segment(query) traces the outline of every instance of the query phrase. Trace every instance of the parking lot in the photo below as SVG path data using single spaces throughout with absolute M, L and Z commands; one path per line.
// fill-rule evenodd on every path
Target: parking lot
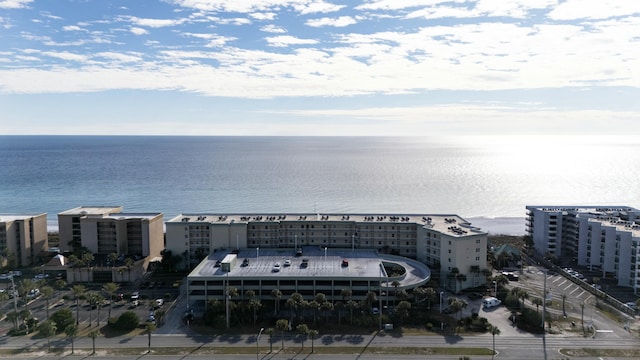
M 15 307 L 19 311 L 28 308 L 32 316 L 41 321 L 47 318 L 46 300 L 40 290 L 43 286 L 50 286 L 55 289 L 49 300 L 49 316 L 60 309 L 67 308 L 73 312 L 74 319 L 79 314 L 80 326 L 93 326 L 106 324 L 110 305 L 107 294 L 103 289 L 103 284 L 80 284 L 85 287 L 85 291 L 79 302 L 79 309 L 76 309 L 75 297 L 70 285 L 59 289 L 56 276 L 46 276 L 25 272 L 25 274 L 17 277 L 7 276 L 0 278 L 0 293 L 12 294 L 12 279 L 17 290 L 24 279 L 30 279 L 36 287 L 30 293 L 23 297 L 14 298 L 10 296 L 0 297 L 0 313 L 5 314 L 13 312 Z M 159 311 L 166 311 L 179 294 L 179 287 L 174 287 L 175 277 L 165 277 L 158 279 L 150 274 L 147 280 L 130 284 L 121 284 L 111 303 L 111 317 L 114 318 L 126 311 L 132 311 L 136 313 L 141 321 L 154 320 Z M 97 293 L 103 296 L 104 300 L 101 307 L 91 309 L 85 297 L 91 293 Z M 0 321 L 0 335 L 5 335 L 13 326 L 12 322 Z M 131 297 L 134 292 L 138 293 L 137 302 L 133 301 Z

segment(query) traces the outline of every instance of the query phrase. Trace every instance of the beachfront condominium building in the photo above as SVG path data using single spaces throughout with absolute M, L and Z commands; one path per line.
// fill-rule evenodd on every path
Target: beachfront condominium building
M 71 250 L 84 247 L 94 254 L 107 255 L 113 253 L 125 255 L 138 255 L 144 257 L 158 257 L 164 247 L 163 213 L 122 213 L 122 207 L 79 207 L 58 214 L 60 242 L 62 250 Z
M 390 254 L 416 259 L 437 271 L 444 286 L 455 291 L 484 284 L 482 273 L 487 267 L 487 234 L 456 215 L 376 214 L 182 214 L 166 222 L 166 249 L 186 260 L 182 264 L 191 269 L 212 252 L 220 250 L 274 248 L 298 249 L 304 246 L 333 249 L 374 249 L 384 254 Z
M 637 254 L 640 250 L 640 210 L 630 207 L 622 206 L 527 206 L 527 232 L 531 236 L 535 250 L 538 254 L 546 256 L 551 255 L 560 259 L 571 259 L 576 261 L 578 265 L 601 270 L 604 277 L 614 276 L 617 280 L 618 285 L 633 288 L 636 294 L 640 288 L 640 258 Z
M 2 266 L 22 267 L 32 265 L 36 263 L 36 259 L 42 251 L 47 249 L 48 239 L 46 214 L 41 214 L 37 215 L 0 215 L 0 261 Z

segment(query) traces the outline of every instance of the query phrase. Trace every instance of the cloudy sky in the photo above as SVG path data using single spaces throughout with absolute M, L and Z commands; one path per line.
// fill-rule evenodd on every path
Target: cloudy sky
M 640 135 L 640 0 L 149 0 L 0 0 L 0 134 L 348 135 L 562 134 L 595 135 Z

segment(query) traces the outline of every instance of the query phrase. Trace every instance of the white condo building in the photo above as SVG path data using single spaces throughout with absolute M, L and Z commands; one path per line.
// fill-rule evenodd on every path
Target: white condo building
M 575 258 L 578 265 L 601 269 L 604 275 L 610 274 L 616 278 L 619 286 L 632 287 L 637 294 L 640 287 L 640 258 L 638 254 L 640 247 L 640 210 L 624 206 L 527 206 L 527 232 L 531 236 L 536 252 L 542 255 L 551 254 L 559 258 Z
M 122 207 L 78 207 L 58 214 L 60 245 L 61 250 L 70 250 L 83 246 L 93 253 L 107 255 L 111 253 L 137 255 L 144 257 L 158 257 L 164 247 L 163 213 L 122 213 Z
M 15 260 L 14 266 L 20 267 L 32 265 L 36 263 L 35 259 L 43 251 L 47 249 L 48 243 L 47 223 L 46 214 L 40 214 L 36 215 L 0 215 L 0 251 L 3 251 L 0 255 L 0 266 L 4 266 L 8 265 L 10 259 Z
M 182 214 L 166 222 L 166 249 L 188 260 L 188 268 L 194 268 L 213 251 L 244 249 L 291 249 L 310 246 L 328 250 L 373 249 L 382 254 L 390 254 L 418 260 L 439 272 L 442 284 L 455 291 L 484 284 L 482 272 L 487 266 L 487 234 L 456 215 L 376 214 Z

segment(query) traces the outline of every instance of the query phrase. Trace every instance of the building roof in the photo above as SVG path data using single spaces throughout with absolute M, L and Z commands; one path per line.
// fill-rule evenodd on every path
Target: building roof
M 294 249 L 276 249 L 272 248 L 262 249 L 239 249 L 237 261 L 228 274 L 224 271 L 222 266 L 215 266 L 218 261 L 222 262 L 227 256 L 228 252 L 215 252 L 202 261 L 188 276 L 190 280 L 223 278 L 227 276 L 231 278 L 244 278 L 270 280 L 277 279 L 307 279 L 312 278 L 342 280 L 374 280 L 385 276 L 381 263 L 388 263 L 398 264 L 406 269 L 404 277 L 398 280 L 401 287 L 412 287 L 419 286 L 428 281 L 431 275 L 430 269 L 425 265 L 415 260 L 391 255 L 382 255 L 373 250 L 352 250 L 333 248 L 327 248 L 326 257 L 324 248 L 310 246 L 304 247 L 303 256 L 295 256 Z M 276 272 L 272 269 L 276 263 L 280 263 L 280 270 Z M 248 259 L 248 266 L 242 266 L 243 259 Z M 348 259 L 348 266 L 343 266 L 343 259 Z M 292 263 L 288 266 L 284 266 L 286 259 Z M 302 266 L 305 259 L 308 266 Z
M 264 223 L 297 222 L 350 222 L 378 224 L 382 223 L 407 224 L 420 225 L 441 233 L 456 237 L 479 234 L 486 234 L 480 229 L 475 227 L 458 215 L 446 214 L 435 215 L 431 214 L 337 214 L 306 213 L 288 214 L 268 213 L 266 214 L 181 214 L 167 221 L 166 224 L 177 223 L 244 224 L 259 222 Z
M 82 206 L 76 208 L 64 211 L 59 213 L 58 215 L 76 215 L 80 216 L 89 215 L 101 215 L 122 212 L 122 206 Z
M 145 219 L 149 220 L 155 218 L 159 216 L 162 216 L 162 213 L 115 213 L 107 215 L 106 215 L 101 218 L 106 219 L 124 220 L 128 219 Z
M 15 221 L 24 220 L 45 215 L 46 217 L 46 213 L 41 213 L 43 214 L 0 214 L 0 223 L 3 223 Z
M 499 246 L 492 249 L 496 257 L 497 256 L 503 252 L 505 253 L 512 256 L 520 256 L 520 249 L 517 248 L 508 244 L 503 244 Z

